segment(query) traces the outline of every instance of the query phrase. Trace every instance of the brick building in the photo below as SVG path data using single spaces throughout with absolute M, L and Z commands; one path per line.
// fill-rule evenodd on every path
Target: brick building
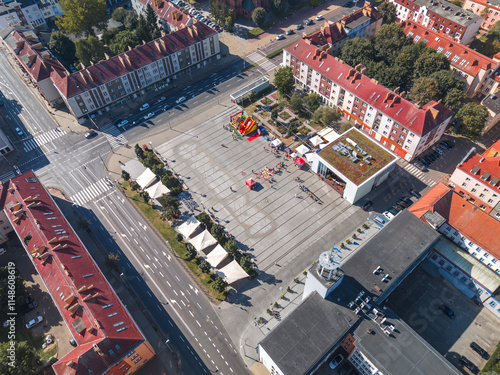
M 462 44 L 469 45 L 474 39 L 482 23 L 482 17 L 449 2 L 445 0 L 388 0 L 395 4 L 397 11 L 397 18 L 402 22 L 409 20 L 449 37 Z
M 74 339 L 77 347 L 53 364 L 53 369 L 56 375 L 103 374 L 112 373 L 116 375 L 133 374 L 156 355 L 154 351 L 74 231 L 50 195 L 36 177 L 34 173 L 30 171 L 3 183 L 0 187 L 0 208 L 16 234 L 44 283 L 53 301 Z
M 329 48 L 329 53 L 336 56 L 341 50 L 347 41 L 356 37 L 372 39 L 382 24 L 383 19 L 383 15 L 374 8 L 369 2 L 365 2 L 364 6 L 350 14 L 343 17 L 336 22 L 325 21 L 320 30 L 308 36 L 304 35 L 304 39 L 308 40 L 315 46 L 319 48 L 326 46 Z
M 496 22 L 500 19 L 500 0 L 465 0 L 463 7 L 465 9 L 475 13 L 477 15 L 481 16 L 484 9 L 487 8 L 487 15 L 483 17 L 483 20 L 481 25 L 481 29 L 486 30 L 494 26 Z
M 320 95 L 324 103 L 330 106 L 335 106 L 342 111 L 345 117 L 353 119 L 357 127 L 394 152 L 407 160 L 411 160 L 430 147 L 439 140 L 451 118 L 453 112 L 441 104 L 433 101 L 422 106 L 412 103 L 404 98 L 402 93 L 390 90 L 364 75 L 364 69 L 359 66 L 354 68 L 327 53 L 327 48 L 318 49 L 307 40 L 302 39 L 285 48 L 283 55 L 283 66 L 289 66 L 293 69 L 295 81 L 304 88 Z

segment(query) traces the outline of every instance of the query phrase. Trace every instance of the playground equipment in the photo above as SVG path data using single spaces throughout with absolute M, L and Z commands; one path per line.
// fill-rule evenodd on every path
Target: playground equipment
M 251 133 L 257 129 L 257 124 L 255 120 L 251 116 L 247 115 L 243 110 L 230 117 L 230 122 L 233 127 L 242 135 L 247 135 Z

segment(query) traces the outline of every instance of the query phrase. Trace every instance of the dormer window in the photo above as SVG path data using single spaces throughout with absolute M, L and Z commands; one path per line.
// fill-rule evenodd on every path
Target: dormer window
M 476 175 L 480 172 L 480 168 L 476 166 L 474 166 L 471 170 L 471 172 L 470 173 L 474 175 Z

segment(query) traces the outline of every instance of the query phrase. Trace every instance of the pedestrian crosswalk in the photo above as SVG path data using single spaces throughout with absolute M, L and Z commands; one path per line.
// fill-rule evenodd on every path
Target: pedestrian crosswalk
M 105 136 L 107 140 L 113 149 L 117 148 L 124 145 L 128 142 L 124 135 L 123 135 L 117 127 L 111 124 L 109 124 L 100 128 L 101 131 Z
M 16 173 L 14 171 L 10 171 L 10 172 L 4 174 L 0 176 L 0 182 L 4 182 L 16 176 Z
M 267 72 L 268 71 L 276 69 L 278 65 L 276 64 L 272 61 L 266 58 L 266 55 L 261 51 L 257 51 L 252 53 L 246 57 L 246 60 L 248 60 L 250 64 L 255 64 L 257 65 Z
M 45 144 L 66 134 L 68 134 L 64 130 L 57 128 L 50 130 L 41 134 L 37 135 L 30 139 L 23 141 L 24 148 L 25 152 L 31 151 Z
M 426 173 L 420 170 L 411 164 L 407 164 L 404 168 L 405 170 L 416 177 L 430 187 L 436 185 L 436 182 L 430 178 L 426 176 Z
M 106 180 L 104 177 L 71 197 L 71 200 L 78 205 L 81 206 L 107 191 L 113 187 Z

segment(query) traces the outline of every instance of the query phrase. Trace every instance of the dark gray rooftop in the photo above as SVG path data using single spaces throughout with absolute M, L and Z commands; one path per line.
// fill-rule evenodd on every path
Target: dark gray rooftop
M 376 235 L 344 263 L 340 265 L 346 276 L 353 277 L 371 296 L 375 300 L 386 292 L 391 286 L 395 286 L 400 282 L 399 278 L 411 267 L 419 263 L 418 259 L 422 259 L 430 246 L 439 238 L 440 234 L 407 210 L 403 210 Z M 384 275 L 388 275 L 385 281 L 381 281 Z M 373 273 L 380 266 L 378 274 Z M 355 240 L 362 245 L 363 240 Z
M 500 96 L 489 94 L 483 99 L 484 100 L 480 103 L 485 106 L 490 110 L 496 114 L 500 113 Z
M 468 10 L 466 10 L 445 0 L 414 0 L 414 3 L 422 7 L 425 6 L 428 10 L 437 14 L 445 18 L 462 26 L 467 26 L 474 22 L 482 17 Z
M 371 20 L 371 18 L 367 16 L 362 16 L 356 19 L 351 22 L 347 23 L 345 27 L 349 29 L 353 29 L 366 22 L 370 22 Z
M 285 375 L 303 375 L 323 357 L 350 328 L 349 321 L 352 325 L 357 318 L 353 311 L 328 300 L 324 300 L 317 292 L 313 292 L 293 311 L 260 342 L 260 346 L 269 354 Z
M 442 215 L 437 212 L 435 212 L 428 210 L 423 216 L 423 217 L 432 227 L 436 229 L 438 228 L 446 222 L 446 220 Z

